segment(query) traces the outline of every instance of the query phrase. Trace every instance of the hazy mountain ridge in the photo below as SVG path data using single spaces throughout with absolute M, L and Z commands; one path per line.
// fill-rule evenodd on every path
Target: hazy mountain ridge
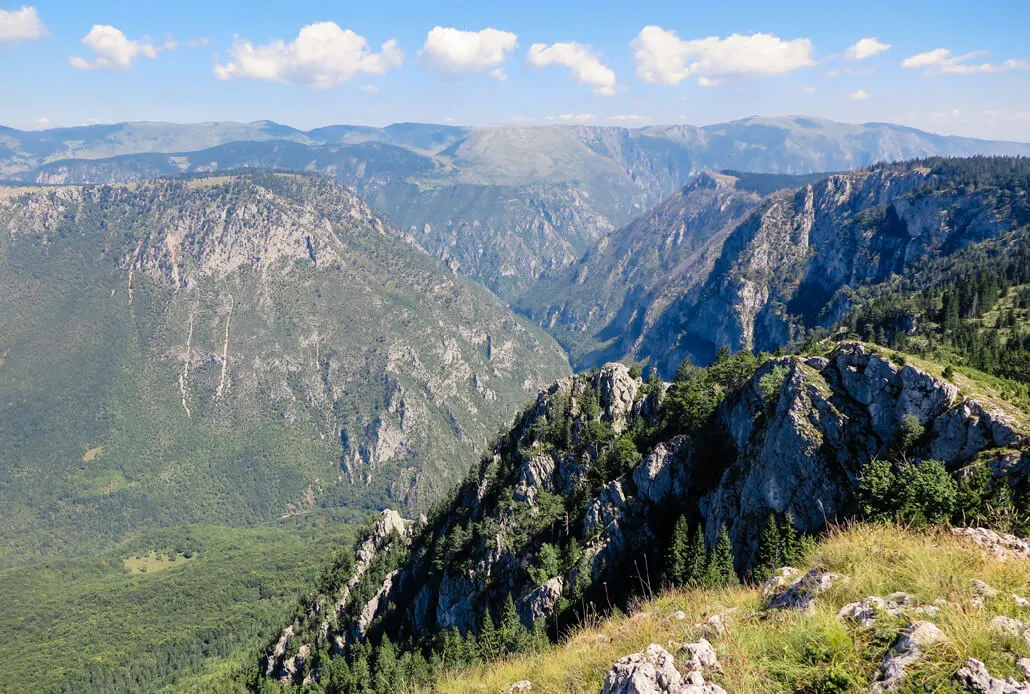
M 324 503 L 374 506 L 389 497 L 421 504 L 460 475 L 484 441 L 525 397 L 568 367 L 561 350 L 550 338 L 503 307 L 490 293 L 452 275 L 405 233 L 385 222 L 354 193 L 321 177 L 256 173 L 114 186 L 0 189 L 0 291 L 6 307 L 0 320 L 3 417 L 0 432 L 7 444 L 0 494 L 9 510 L 2 532 L 6 554 L 20 547 L 23 559 L 80 540 L 111 541 L 134 529 L 201 520 L 240 523 L 302 511 Z
M 183 172 L 215 171 L 240 167 L 277 167 L 326 173 L 357 189 L 369 202 L 418 236 L 425 248 L 510 301 L 527 289 L 535 279 L 549 276 L 576 261 L 594 241 L 640 215 L 688 182 L 699 171 L 730 169 L 794 174 L 849 169 L 884 161 L 935 155 L 1030 154 L 1030 145 L 941 136 L 889 124 L 852 125 L 796 116 L 783 118 L 753 118 L 699 128 L 685 125 L 638 128 L 575 126 L 468 128 L 422 124 L 398 124 L 382 128 L 330 126 L 305 132 L 271 123 L 174 125 L 163 135 L 160 124 L 129 124 L 29 133 L 8 130 L 0 139 L 0 170 L 18 180 L 41 183 L 112 183 Z M 99 158 L 122 153 L 117 160 Z

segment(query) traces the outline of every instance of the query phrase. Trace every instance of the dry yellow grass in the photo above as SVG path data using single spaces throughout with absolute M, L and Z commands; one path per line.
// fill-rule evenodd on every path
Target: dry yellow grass
M 617 616 L 583 629 L 548 650 L 480 667 L 448 673 L 438 681 L 435 692 L 503 692 L 514 682 L 528 678 L 534 691 L 548 694 L 597 692 L 609 667 L 619 658 L 657 642 L 674 652 L 676 644 L 695 639 L 702 634 L 694 625 L 734 608 L 726 634 L 709 637 L 717 649 L 725 671 L 715 679 L 730 692 L 759 693 L 804 691 L 831 692 L 860 691 L 872 678 L 879 663 L 902 628 L 922 615 L 914 614 L 903 619 L 882 618 L 870 629 L 836 619 L 843 604 L 901 590 L 928 604 L 938 601 L 940 613 L 931 619 L 950 637 L 951 643 L 931 650 L 923 663 L 909 672 L 908 691 L 957 691 L 951 678 L 968 656 L 983 660 L 995 676 L 1016 675 L 1015 657 L 1030 655 L 1030 648 L 1022 638 L 1006 638 L 990 629 L 989 619 L 999 613 L 1030 620 L 1030 609 L 1018 607 L 1010 595 L 1030 596 L 1030 561 L 997 559 L 942 530 L 915 532 L 894 526 L 860 525 L 836 530 L 808 553 L 799 569 L 822 568 L 849 577 L 818 598 L 814 614 L 763 612 L 759 589 L 752 587 L 718 590 L 671 591 L 647 603 L 632 617 Z M 1000 597 L 979 608 L 973 601 L 972 578 L 978 578 L 1001 591 Z M 679 610 L 687 616 L 682 621 L 673 615 Z

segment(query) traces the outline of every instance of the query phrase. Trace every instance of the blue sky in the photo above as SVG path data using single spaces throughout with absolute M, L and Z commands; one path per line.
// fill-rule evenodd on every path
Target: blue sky
M 634 125 L 689 122 L 698 125 L 756 115 L 805 114 L 852 122 L 892 121 L 943 133 L 1030 141 L 1030 48 L 1024 38 L 1030 23 L 1029 2 L 687 2 L 608 2 L 437 3 L 420 0 L 380 3 L 294 1 L 287 3 L 208 1 L 39 0 L 25 4 L 0 0 L 0 67 L 5 97 L 0 107 L 0 124 L 23 128 L 132 120 L 204 121 L 269 119 L 306 129 L 335 122 L 380 125 L 401 121 L 452 122 L 475 125 L 568 122 Z

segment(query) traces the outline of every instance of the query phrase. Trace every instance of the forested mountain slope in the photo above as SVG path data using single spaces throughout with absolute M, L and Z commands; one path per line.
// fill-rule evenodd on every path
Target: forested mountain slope
M 342 185 L 314 176 L 255 173 L 110 186 L 1 189 L 0 199 L 0 382 L 0 506 L 0 563 L 23 561 L 62 549 L 84 550 L 150 527 L 201 521 L 241 524 L 330 505 L 424 504 L 460 477 L 486 439 L 537 388 L 569 370 L 561 349 L 541 331 L 513 315 L 488 292 L 456 277 Z

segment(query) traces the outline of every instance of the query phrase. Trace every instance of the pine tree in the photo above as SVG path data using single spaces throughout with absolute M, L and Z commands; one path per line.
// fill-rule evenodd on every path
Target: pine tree
M 696 585 L 702 583 L 705 579 L 708 563 L 708 555 L 705 540 L 704 523 L 700 523 L 695 526 L 692 538 L 687 551 L 685 563 L 684 584 L 688 583 Z
M 449 668 L 456 668 L 467 664 L 463 640 L 459 631 L 456 627 L 452 627 L 444 632 L 442 651 L 441 655 L 444 665 Z
M 344 657 L 338 657 L 330 660 L 326 674 L 322 678 L 325 685 L 326 694 L 345 694 L 352 688 L 352 680 L 350 667 Z
M 405 653 L 402 662 L 402 671 L 405 684 L 416 687 L 426 687 L 432 682 L 432 675 L 429 664 L 420 650 L 415 651 Z
M 754 576 L 758 581 L 763 581 L 773 574 L 783 563 L 781 540 L 777 519 L 775 513 L 770 512 L 760 537 L 757 555 L 757 561 L 754 572 Z
M 478 637 L 479 652 L 481 657 L 484 661 L 489 661 L 499 658 L 502 652 L 500 637 L 488 608 L 484 613 L 482 624 Z
M 351 665 L 351 685 L 349 689 L 350 693 L 358 693 L 363 694 L 372 691 L 370 685 L 372 678 L 372 673 L 370 668 L 366 649 L 356 648 L 354 652 L 353 659 Z
M 690 548 L 689 525 L 685 514 L 680 516 L 676 522 L 670 541 L 666 559 L 666 580 L 671 586 L 678 587 L 684 585 L 688 580 L 688 568 L 687 563 L 689 558 Z
M 710 587 L 717 587 L 727 585 L 733 585 L 739 582 L 734 567 L 734 561 L 732 543 L 724 525 L 720 528 L 715 546 L 713 548 L 708 564 L 705 584 Z
M 784 516 L 781 526 L 779 530 L 781 553 L 780 559 L 784 565 L 792 565 L 796 563 L 800 560 L 802 552 L 802 546 L 800 537 L 794 521 L 793 515 L 788 511 Z
M 530 633 L 523 624 L 518 614 L 510 592 L 504 605 L 498 629 L 502 654 L 511 654 L 520 652 L 528 648 L 530 644 Z
M 384 636 L 376 652 L 374 675 L 373 680 L 376 691 L 382 694 L 399 691 L 402 685 L 402 673 L 400 669 L 395 647 L 390 639 Z

